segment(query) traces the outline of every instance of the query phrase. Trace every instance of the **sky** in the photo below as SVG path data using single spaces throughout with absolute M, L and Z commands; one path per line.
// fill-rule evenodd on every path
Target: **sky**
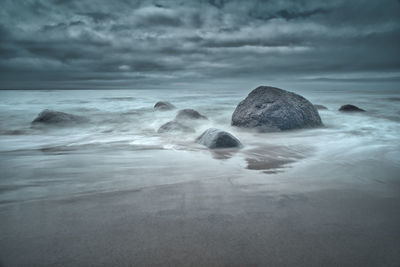
M 400 0 L 333 0 L 329 1 L 311 0 L 290 1 L 286 0 L 215 0 L 181 1 L 145 0 L 141 1 L 115 0 L 46 0 L 0 0 L 0 89 L 53 89 L 171 88 L 234 87 L 250 84 L 265 84 L 285 81 L 302 82 L 355 82 L 400 83 Z

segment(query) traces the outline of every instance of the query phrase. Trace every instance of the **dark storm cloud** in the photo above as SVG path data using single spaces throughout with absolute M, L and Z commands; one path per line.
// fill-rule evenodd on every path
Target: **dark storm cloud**
M 113 19 L 114 17 L 112 14 L 100 12 L 81 12 L 76 14 L 84 16 L 86 16 L 90 18 L 96 23 L 97 23 Z
M 84 22 L 77 20 L 79 21 L 74 21 L 67 23 L 60 22 L 60 23 L 48 25 L 44 25 L 41 29 L 43 30 L 41 31 L 54 31 L 52 30 L 60 31 L 65 30 L 70 26 L 80 26 L 85 24 Z
M 0 88 L 26 88 L 30 80 L 38 89 L 47 83 L 47 87 L 96 87 L 102 85 L 98 81 L 102 81 L 104 86 L 119 87 L 134 86 L 147 87 L 158 86 L 173 87 L 179 84 L 197 83 L 202 84 L 220 80 L 261 82 L 274 79 L 286 80 L 290 79 L 324 81 L 386 80 L 397 81 L 400 76 L 400 2 L 395 0 L 374 1 L 358 0 L 352 1 L 336 0 L 325 3 L 317 0 L 303 1 L 256 1 L 222 0 L 178 1 L 153 0 L 132 1 L 118 0 L 114 1 L 42 0 L 12 1 L 3 0 L 0 12 Z
M 330 12 L 328 9 L 321 8 L 317 8 L 315 9 L 304 11 L 299 12 L 287 10 L 282 10 L 277 13 L 278 17 L 281 17 L 287 19 L 306 18 L 314 15 L 321 14 L 326 14 Z
M 208 2 L 212 5 L 218 8 L 223 8 L 225 4 L 226 1 L 222 0 L 209 0 Z
M 321 8 L 315 8 L 315 9 L 300 11 L 283 9 L 276 12 L 272 14 L 263 14 L 265 15 L 259 14 L 254 14 L 250 13 L 250 15 L 258 19 L 266 20 L 270 20 L 276 18 L 283 18 L 287 20 L 310 17 L 316 15 L 322 15 L 331 12 L 329 9 Z

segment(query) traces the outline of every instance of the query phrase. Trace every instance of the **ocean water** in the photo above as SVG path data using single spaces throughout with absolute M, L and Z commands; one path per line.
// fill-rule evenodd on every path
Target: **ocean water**
M 201 90 L 197 91 L 173 90 L 50 90 L 0 91 L 0 203 L 4 204 L 42 199 L 61 199 L 104 192 L 132 190 L 155 186 L 211 179 L 225 179 L 239 186 L 252 185 L 263 188 L 273 185 L 288 187 L 296 185 L 296 181 L 307 179 L 314 181 L 316 186 L 320 183 L 339 180 L 345 183 L 400 183 L 400 94 L 396 91 L 350 89 L 336 90 L 322 89 L 293 91 L 302 95 L 315 104 L 325 105 L 329 110 L 319 110 L 324 126 L 319 128 L 272 133 L 261 133 L 235 128 L 230 125 L 231 116 L 237 104 L 246 97 L 250 90 Z M 177 110 L 161 112 L 152 110 L 154 105 L 159 100 L 171 101 L 178 109 L 193 108 L 210 119 L 193 125 L 195 133 L 184 133 L 158 134 L 157 129 L 164 123 L 173 119 Z M 212 151 L 194 142 L 195 138 L 210 126 L 228 131 L 240 139 L 244 146 L 241 150 L 224 150 Z M 89 117 L 90 123 L 73 126 L 32 128 L 30 122 L 44 109 L 51 109 Z M 340 106 L 349 103 L 356 105 L 368 111 L 364 113 L 343 114 L 337 111 Z

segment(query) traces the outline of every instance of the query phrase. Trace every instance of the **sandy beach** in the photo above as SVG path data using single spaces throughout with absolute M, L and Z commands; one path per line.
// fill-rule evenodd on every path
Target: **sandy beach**
M 313 180 L 305 180 L 273 182 L 261 185 L 242 183 L 238 177 L 238 182 L 218 179 L 196 182 L 189 182 L 109 193 L 92 193 L 67 199 L 34 201 L 2 206 L 0 210 L 1 222 L 0 256 L 3 266 L 398 266 L 400 259 L 400 214 L 399 182 L 388 180 L 370 183 L 358 182 L 350 185 L 342 181 L 317 182 Z

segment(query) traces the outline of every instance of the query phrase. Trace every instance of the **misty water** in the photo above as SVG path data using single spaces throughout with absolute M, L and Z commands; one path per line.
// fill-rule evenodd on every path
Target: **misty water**
M 193 181 L 213 179 L 228 180 L 231 184 L 268 186 L 272 184 L 290 188 L 299 179 L 315 180 L 316 187 L 320 182 L 338 179 L 346 183 L 398 183 L 400 168 L 400 94 L 395 91 L 373 90 L 352 90 L 348 87 L 341 90 L 322 90 L 290 90 L 302 95 L 315 104 L 325 105 L 328 109 L 319 111 L 324 126 L 320 128 L 270 133 L 259 133 L 247 130 L 241 130 L 230 125 L 232 113 L 239 102 L 246 97 L 250 90 L 196 90 L 54 90 L 0 91 L 0 203 L 4 204 L 41 199 L 61 199 L 102 192 L 114 192 Z M 212 151 L 194 142 L 197 136 L 210 127 L 226 130 L 241 140 L 244 148 Z M 157 129 L 164 123 L 173 120 L 177 110 L 191 107 L 208 117 L 207 121 L 193 122 L 196 133 L 157 133 Z M 44 108 L 86 116 L 90 121 L 84 124 L 65 127 L 31 127 L 31 122 Z M 346 114 L 338 111 L 339 106 L 349 103 L 362 107 L 368 112 Z M 169 101 L 179 109 L 171 111 L 153 111 L 153 105 L 160 100 Z

